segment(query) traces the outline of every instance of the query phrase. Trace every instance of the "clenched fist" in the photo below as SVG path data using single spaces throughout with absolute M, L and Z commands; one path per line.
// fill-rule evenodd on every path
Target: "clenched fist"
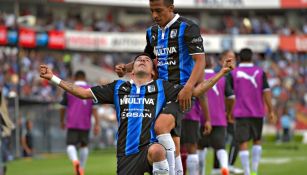
M 45 79 L 50 80 L 52 78 L 53 74 L 53 73 L 50 68 L 49 69 L 47 65 L 40 65 L 40 77 Z

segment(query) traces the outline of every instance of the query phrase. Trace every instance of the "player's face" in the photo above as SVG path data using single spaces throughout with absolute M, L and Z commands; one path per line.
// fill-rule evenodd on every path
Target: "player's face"
M 151 58 L 148 57 L 144 55 L 143 55 L 139 56 L 139 57 L 135 59 L 134 63 L 134 67 L 133 72 L 136 74 L 141 73 L 152 74 L 153 70 L 153 63 L 151 59 Z
M 225 60 L 228 58 L 232 58 L 230 59 L 234 60 L 235 63 L 235 53 L 231 51 L 230 51 L 228 52 L 224 55 L 224 56 L 221 61 L 221 65 L 222 64 L 224 63 L 224 59 Z
M 164 27 L 171 21 L 173 17 L 173 13 L 174 7 L 173 5 L 168 6 L 164 4 L 164 0 L 158 0 L 154 1 L 151 1 L 150 4 L 150 8 L 152 16 L 153 19 L 155 23 L 157 23 L 160 27 Z

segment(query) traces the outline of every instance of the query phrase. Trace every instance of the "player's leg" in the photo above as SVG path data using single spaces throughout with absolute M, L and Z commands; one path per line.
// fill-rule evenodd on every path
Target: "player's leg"
M 250 175 L 250 166 L 249 155 L 248 146 L 248 142 L 250 139 L 250 134 L 251 136 L 250 129 L 250 125 L 249 118 L 239 118 L 241 119 L 236 119 L 235 131 L 236 129 L 235 135 L 236 141 L 239 143 L 240 147 L 239 156 L 241 160 L 241 164 L 243 168 L 244 172 L 244 175 Z
M 148 161 L 152 166 L 152 171 L 154 175 L 164 175 L 169 174 L 169 167 L 168 162 L 166 158 L 166 151 L 164 147 L 162 145 L 158 144 L 153 144 L 149 147 L 147 157 Z
M 252 154 L 252 164 L 251 175 L 257 175 L 258 171 L 259 164 L 261 157 L 262 149 L 261 142 L 261 138 L 263 123 L 263 119 L 261 118 L 259 119 L 253 119 L 252 132 L 253 141 Z
M 183 167 L 180 151 L 181 150 L 180 143 L 180 137 L 175 135 L 172 135 L 173 140 L 175 144 L 175 149 L 176 147 L 175 152 L 175 174 L 178 175 L 183 175 Z
M 80 167 L 80 163 L 78 157 L 77 149 L 76 145 L 78 144 L 78 132 L 77 130 L 69 129 L 67 131 L 66 141 L 67 149 L 66 147 L 67 154 L 69 158 L 72 162 L 74 169 L 76 175 L 80 175 L 79 169 Z
M 227 152 L 225 148 L 226 128 L 223 126 L 214 126 L 212 132 L 210 136 L 210 143 L 211 145 L 214 149 L 221 168 L 220 169 L 221 174 L 223 175 L 227 175 L 229 174 L 228 167 L 228 156 Z
M 80 131 L 80 135 L 78 136 L 80 136 L 79 140 L 80 138 L 80 143 L 81 145 L 79 151 L 80 167 L 80 174 L 83 175 L 84 173 L 84 171 L 87 159 L 88 159 L 89 151 L 88 145 L 89 143 L 89 131 Z
M 227 125 L 227 137 L 229 138 L 225 140 L 230 140 L 229 158 L 229 169 L 230 173 L 237 174 L 242 174 L 243 172 L 243 170 L 239 168 L 235 167 L 235 161 L 236 163 L 237 156 L 239 152 L 239 144 L 236 142 L 235 137 L 235 130 L 234 125 L 235 124 L 229 123 Z
M 166 155 L 169 166 L 169 173 L 170 175 L 174 175 L 175 173 L 175 145 L 171 135 L 170 132 L 175 126 L 175 119 L 173 115 L 169 114 L 160 114 L 157 119 L 155 125 L 155 130 L 157 137 L 158 142 L 165 147 L 166 151 Z
M 176 174 L 175 173 L 175 165 L 176 161 L 175 156 L 175 152 L 177 149 L 177 154 L 181 153 L 180 152 L 180 146 L 179 142 L 180 142 L 179 138 L 181 133 L 181 124 L 180 126 L 182 116 L 183 116 L 182 112 L 180 112 L 179 104 L 174 102 L 172 102 L 167 104 L 161 113 L 158 117 L 155 123 L 155 130 L 157 137 L 159 143 L 163 145 L 166 149 L 166 154 L 169 165 L 170 175 Z M 181 162 L 181 158 L 177 156 L 177 162 Z M 174 141 L 171 135 L 175 136 L 175 141 L 174 143 Z M 176 167 L 178 168 L 183 167 L 177 165 Z M 176 148 L 175 143 L 176 142 L 177 147 Z M 179 170 L 177 171 L 181 171 L 183 170 Z
M 197 152 L 197 144 L 200 137 L 200 135 L 199 131 L 200 125 L 198 121 L 188 120 L 182 120 L 182 134 L 181 138 L 182 142 L 181 142 L 186 148 L 188 153 L 187 158 L 187 171 L 192 175 L 198 175 L 199 173 L 199 158 Z
M 206 163 L 207 149 L 209 146 L 209 141 L 208 136 L 204 135 L 203 132 L 204 130 L 203 125 L 200 129 L 200 133 L 201 137 L 198 142 L 198 149 L 197 153 L 198 151 L 199 163 L 199 169 L 200 175 L 205 175 L 206 171 Z

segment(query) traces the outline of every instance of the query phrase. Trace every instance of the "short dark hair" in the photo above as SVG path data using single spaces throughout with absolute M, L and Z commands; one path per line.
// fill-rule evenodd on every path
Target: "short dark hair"
M 164 5 L 169 6 L 174 4 L 174 0 L 163 0 L 164 4 Z M 159 0 L 150 0 L 150 2 L 157 1 Z
M 86 79 L 86 75 L 84 71 L 80 70 L 78 70 L 77 72 L 76 70 L 75 76 L 74 74 L 75 79 L 84 79 L 82 80 Z
M 251 49 L 249 48 L 245 48 L 241 49 L 241 50 L 239 54 L 240 60 L 241 62 L 248 61 L 246 62 L 252 61 L 252 57 L 253 53 Z

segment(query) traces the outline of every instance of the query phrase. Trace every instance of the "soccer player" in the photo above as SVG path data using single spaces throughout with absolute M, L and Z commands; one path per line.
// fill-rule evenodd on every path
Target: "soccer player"
M 175 84 L 185 85 L 178 95 L 178 99 L 179 103 L 171 103 L 166 106 L 165 110 L 162 111 L 161 116 L 157 119 L 155 127 L 159 142 L 167 149 L 167 157 L 170 167 L 170 174 L 181 173 L 183 172 L 180 154 L 181 119 L 183 118 L 183 111 L 188 111 L 192 105 L 192 91 L 202 74 L 205 64 L 203 42 L 198 25 L 194 23 L 194 22 L 174 13 L 174 7 L 173 0 L 149 0 L 151 13 L 155 24 L 148 28 L 146 35 L 147 44 L 144 51 L 149 54 L 152 59 L 156 59 L 157 63 L 158 78 L 163 79 Z M 117 65 L 115 70 L 120 77 L 131 70 L 131 63 L 124 65 Z M 199 99 L 201 103 L 204 103 L 204 99 Z M 177 153 L 175 158 L 174 151 Z M 179 105 L 182 107 L 180 111 Z M 174 142 L 172 139 L 173 135 Z
M 61 125 L 61 129 L 67 129 L 66 143 L 67 147 L 67 154 L 70 160 L 72 161 L 76 175 L 83 175 L 85 167 L 89 152 L 88 146 L 89 140 L 89 134 L 91 126 L 91 116 L 93 115 L 95 119 L 94 134 L 97 135 L 99 131 L 99 122 L 97 112 L 95 108 L 93 108 L 93 100 L 83 100 L 76 97 L 70 93 L 65 92 L 63 95 L 62 101 L 59 103 L 65 107 L 60 109 Z M 74 78 L 75 81 L 74 84 L 81 87 L 86 88 L 90 87 L 86 81 L 86 75 L 84 71 L 79 70 L 75 73 Z M 77 150 L 79 147 L 79 159 Z M 66 121 L 64 120 L 66 116 Z
M 212 129 L 211 133 L 208 134 L 204 133 L 199 141 L 200 171 L 202 175 L 205 173 L 205 168 L 204 157 L 206 157 L 206 147 L 211 146 L 214 150 L 219 162 L 221 168 L 220 170 L 220 174 L 225 175 L 229 175 L 228 164 L 228 157 L 227 153 L 225 149 L 226 131 L 227 123 L 227 117 L 232 111 L 234 103 L 234 97 L 233 92 L 229 83 L 226 79 L 226 77 L 223 77 L 207 92 L 209 111 L 211 121 Z M 210 58 L 206 58 L 206 66 L 204 79 L 208 80 L 216 74 L 213 69 L 213 60 Z M 203 115 L 201 110 L 198 115 Z
M 236 101 L 233 112 L 233 115 L 235 119 L 235 136 L 236 140 L 240 145 L 239 157 L 241 158 L 242 167 L 243 167 L 245 175 L 257 175 L 258 167 L 261 156 L 262 149 L 261 144 L 261 139 L 263 123 L 265 112 L 264 104 L 266 104 L 268 112 L 268 118 L 270 122 L 276 122 L 276 117 L 272 106 L 271 99 L 271 92 L 267 80 L 266 75 L 262 68 L 255 66 L 252 61 L 252 50 L 248 48 L 245 48 L 240 51 L 239 55 L 240 63 L 231 73 L 231 83 L 236 97 Z M 248 144 L 248 140 L 253 140 L 252 155 L 252 171 L 250 171 Z
M 234 122 L 233 117 L 229 116 L 227 116 L 228 120 L 227 127 L 227 131 L 226 140 L 229 140 L 230 142 L 229 157 L 228 155 L 229 165 L 229 172 L 231 173 L 238 174 L 242 174 L 243 172 L 243 170 L 234 166 L 239 150 L 239 145 L 236 141 L 235 139 L 235 135 Z M 234 52 L 230 50 L 226 50 L 221 53 L 220 59 L 217 66 L 214 69 L 215 72 L 219 72 L 222 67 L 223 61 L 228 58 L 231 58 L 235 60 L 235 54 Z M 214 160 L 214 166 L 212 171 L 214 175 L 215 171 L 217 173 L 215 174 L 220 174 L 219 168 L 220 170 L 220 168 L 218 160 L 216 155 L 215 153 Z M 226 80 L 228 81 L 229 79 L 227 77 L 231 75 L 229 73 L 226 75 Z M 229 115 L 233 115 L 231 112 Z M 225 106 L 230 106 L 228 105 L 227 105 Z
M 156 135 L 154 131 L 154 123 L 158 116 L 165 106 L 167 102 L 175 101 L 179 92 L 182 87 L 176 84 L 175 85 L 163 80 L 153 80 L 154 73 L 154 65 L 148 54 L 141 54 L 136 57 L 133 65 L 133 69 L 131 75 L 132 79 L 126 82 L 121 80 L 118 80 L 106 85 L 93 87 L 86 89 L 62 80 L 55 76 L 49 68 L 45 65 L 40 65 L 40 77 L 50 80 L 68 92 L 82 99 L 93 99 L 100 103 L 109 103 L 114 104 L 117 112 L 117 118 L 119 126 L 117 137 L 117 174 L 121 175 L 126 174 L 142 175 L 146 172 L 151 172 L 152 169 L 153 174 L 168 174 L 168 163 L 165 156 L 166 152 L 163 146 L 155 143 L 156 139 Z M 232 60 L 226 60 L 224 66 L 224 68 L 214 77 L 208 81 L 201 82 L 193 91 L 193 95 L 198 96 L 206 91 L 216 83 L 223 76 L 232 69 L 233 65 Z

